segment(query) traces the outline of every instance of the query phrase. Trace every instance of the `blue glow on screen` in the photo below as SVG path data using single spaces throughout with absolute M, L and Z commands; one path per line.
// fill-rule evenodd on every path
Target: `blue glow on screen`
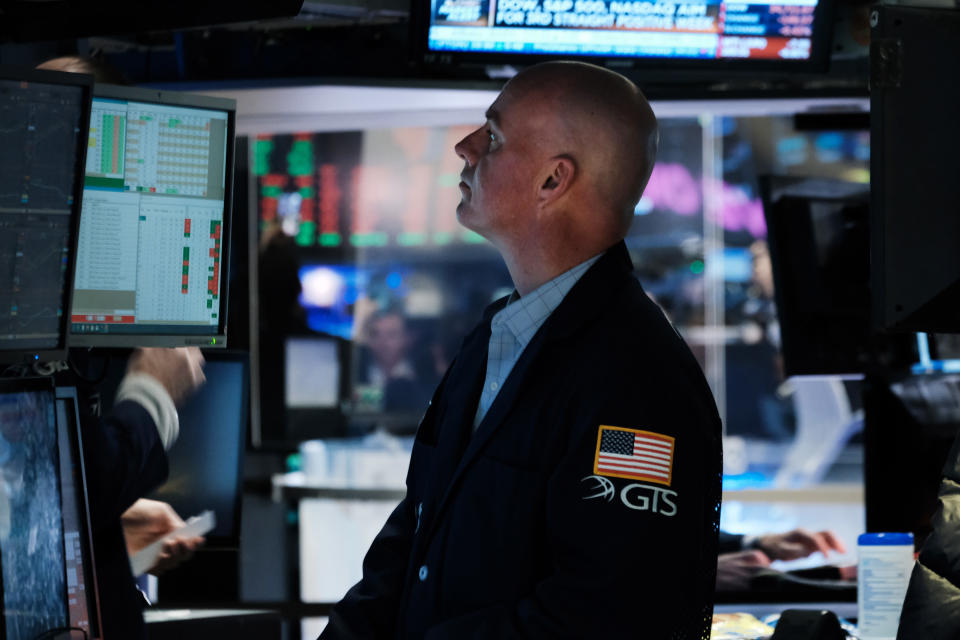
M 352 337 L 354 329 L 354 305 L 363 299 L 379 308 L 385 308 L 406 295 L 405 281 L 408 271 L 395 265 L 378 267 L 335 264 L 315 264 L 302 266 L 298 273 L 301 285 L 299 304 L 305 311 L 307 325 L 311 330 L 348 339 Z

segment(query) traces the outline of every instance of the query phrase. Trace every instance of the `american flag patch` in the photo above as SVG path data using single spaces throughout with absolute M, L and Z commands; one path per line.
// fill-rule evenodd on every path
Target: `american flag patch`
M 599 428 L 596 456 L 594 463 L 594 473 L 598 475 L 643 480 L 669 486 L 671 484 L 675 439 L 669 436 L 647 431 L 602 425 Z

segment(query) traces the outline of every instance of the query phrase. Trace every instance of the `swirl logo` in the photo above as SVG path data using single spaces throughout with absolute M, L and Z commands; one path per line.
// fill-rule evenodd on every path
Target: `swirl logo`
M 582 499 L 589 500 L 599 498 L 604 499 L 609 502 L 612 502 L 616 494 L 614 484 L 607 478 L 596 475 L 592 475 L 584 477 L 581 481 L 584 482 L 592 480 L 595 484 L 590 489 L 594 492 Z

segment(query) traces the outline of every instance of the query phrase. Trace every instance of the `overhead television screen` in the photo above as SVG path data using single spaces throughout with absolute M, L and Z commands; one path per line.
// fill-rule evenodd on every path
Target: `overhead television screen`
M 711 60 L 789 62 L 795 66 L 823 61 L 829 28 L 824 16 L 827 0 L 788 0 L 784 2 L 759 2 L 639 0 L 431 0 L 425 48 L 429 54 L 451 54 L 466 57 L 506 55 L 622 58 L 647 59 L 660 63 L 670 59 L 694 64 Z

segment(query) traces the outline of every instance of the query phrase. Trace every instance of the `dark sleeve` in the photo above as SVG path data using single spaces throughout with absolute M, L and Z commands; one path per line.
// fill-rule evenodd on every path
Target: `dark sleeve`
M 83 423 L 84 458 L 100 600 L 103 637 L 138 640 L 146 637 L 142 614 L 144 602 L 135 587 L 124 540 L 120 517 L 133 502 L 147 494 L 164 481 L 168 474 L 168 462 L 154 422 L 149 413 L 137 401 L 118 402 L 109 415 L 102 419 L 88 416 Z
M 115 525 L 129 506 L 165 481 L 168 474 L 168 461 L 155 424 L 149 413 L 138 402 L 122 401 L 103 419 L 89 418 L 84 422 L 83 435 L 84 453 L 92 527 L 95 532 Z
M 405 573 L 410 555 L 413 530 L 411 508 L 404 498 L 393 512 L 367 552 L 363 564 L 363 577 L 330 612 L 329 623 L 319 638 L 325 640 L 374 640 L 394 637 L 397 617 Z
M 741 551 L 743 550 L 743 541 L 744 535 L 732 534 L 721 530 L 719 532 L 718 549 L 718 553 L 731 553 Z
M 960 435 L 958 435 L 945 464 L 938 494 L 938 508 L 931 519 L 932 531 L 921 548 L 918 559 L 913 568 L 900 617 L 897 640 L 910 640 L 916 638 L 927 640 L 945 640 L 960 637 L 960 557 Z
M 637 638 L 637 629 L 643 629 L 645 638 L 701 637 L 709 631 L 716 566 L 716 524 L 719 513 L 720 452 L 718 423 L 702 408 L 706 406 L 680 391 L 638 394 L 636 381 L 611 382 L 609 397 L 596 397 L 591 404 L 600 408 L 580 419 L 564 456 L 551 472 L 546 492 L 544 542 L 552 558 L 551 573 L 518 601 L 493 606 L 441 622 L 427 631 L 426 640 L 604 638 L 608 640 Z M 601 424 L 648 431 L 674 437 L 672 477 L 667 485 L 596 474 L 594 469 Z
M 363 561 L 363 577 L 330 612 L 328 624 L 320 636 L 319 640 L 365 640 L 394 639 L 405 578 L 408 567 L 416 524 L 413 506 L 406 497 L 397 506 L 372 544 Z M 406 480 L 407 496 L 423 493 L 411 490 L 415 482 L 422 482 L 424 475 L 416 472 L 420 467 L 429 466 L 433 447 L 421 445 L 419 432 L 414 445 Z M 421 431 L 424 424 L 433 424 L 432 411 L 441 395 L 452 364 L 434 394 L 434 401 L 427 407 L 427 414 L 421 422 Z
M 101 528 L 94 537 L 94 552 L 101 618 L 102 636 L 109 639 L 118 638 L 125 640 L 142 640 L 146 638 L 146 632 L 143 616 L 145 601 L 135 585 L 131 570 L 121 523 L 118 518 L 111 525 Z

